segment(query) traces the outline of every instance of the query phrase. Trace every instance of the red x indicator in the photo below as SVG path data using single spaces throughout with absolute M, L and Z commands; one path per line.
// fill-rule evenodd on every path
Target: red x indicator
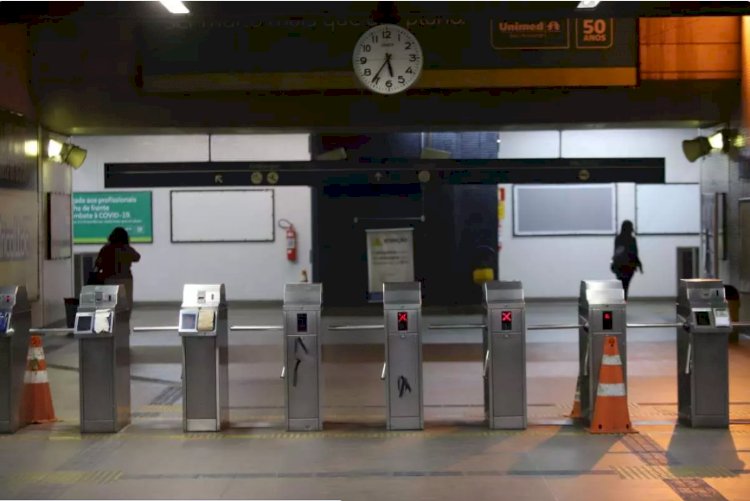
M 512 311 L 501 311 L 501 330 L 506 331 L 510 331 L 513 327 L 512 316 Z
M 398 331 L 407 331 L 408 329 L 408 312 L 398 312 L 397 315 L 397 327 Z

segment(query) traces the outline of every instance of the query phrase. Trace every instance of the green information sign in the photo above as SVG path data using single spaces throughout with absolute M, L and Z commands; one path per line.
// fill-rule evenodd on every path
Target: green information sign
M 152 218 L 152 192 L 111 192 L 82 192 L 73 194 L 73 236 L 74 244 L 105 244 L 110 233 L 116 226 L 123 226 L 129 233 L 131 242 L 138 243 L 153 243 Z

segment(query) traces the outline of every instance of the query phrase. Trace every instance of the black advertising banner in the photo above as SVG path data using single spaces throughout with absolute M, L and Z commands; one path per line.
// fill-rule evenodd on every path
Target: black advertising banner
M 487 76 L 490 86 L 514 86 L 519 78 L 529 80 L 525 86 L 592 85 L 635 85 L 637 53 L 636 19 L 606 18 L 558 18 L 542 17 L 522 20 L 493 15 L 491 7 L 480 7 L 466 14 L 449 16 L 404 15 L 399 24 L 413 32 L 422 46 L 424 57 L 424 73 L 418 87 L 438 83 L 448 87 L 455 86 L 451 75 L 462 75 L 457 82 L 482 81 L 478 76 Z M 326 85 L 330 88 L 356 88 L 351 61 L 354 45 L 361 34 L 376 24 L 368 16 L 320 15 L 294 18 L 245 18 L 228 21 L 217 21 L 185 18 L 144 24 L 140 34 L 143 62 L 144 86 L 148 90 L 158 90 L 158 78 L 173 76 L 222 75 L 238 84 L 281 89 L 304 88 Z M 216 89 L 222 90 L 222 78 L 215 78 Z M 516 72 L 529 69 L 535 70 L 524 76 Z M 579 75 L 570 71 L 579 69 L 587 70 Z M 607 74 L 607 78 L 589 76 Z
M 35 125 L 15 115 L 0 110 L 0 285 L 24 285 L 31 301 L 39 298 L 39 273 L 38 252 L 39 214 L 37 157 L 39 149 L 37 141 L 37 130 Z

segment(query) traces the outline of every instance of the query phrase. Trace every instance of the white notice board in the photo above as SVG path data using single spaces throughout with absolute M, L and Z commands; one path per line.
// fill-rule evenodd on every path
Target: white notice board
M 275 238 L 274 191 L 270 189 L 258 189 L 256 190 L 174 190 L 170 192 L 171 200 L 171 242 L 176 243 L 219 242 L 273 242 Z
M 531 184 L 513 185 L 513 224 L 514 236 L 569 235 L 616 235 L 616 188 L 614 184 L 563 184 L 557 185 Z
M 641 235 L 650 234 L 699 234 L 701 230 L 701 201 L 699 184 L 638 184 L 636 188 L 636 232 Z
M 368 301 L 373 302 L 382 302 L 383 296 L 383 283 L 388 282 L 414 282 L 414 257 L 413 228 L 383 229 L 366 229 L 368 276 Z

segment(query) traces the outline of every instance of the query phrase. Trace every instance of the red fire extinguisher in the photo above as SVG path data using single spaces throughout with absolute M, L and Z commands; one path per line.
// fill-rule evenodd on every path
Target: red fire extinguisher
M 292 223 L 285 219 L 281 219 L 278 223 L 279 227 L 286 230 L 286 253 L 288 261 L 293 262 L 297 262 L 297 233 Z

